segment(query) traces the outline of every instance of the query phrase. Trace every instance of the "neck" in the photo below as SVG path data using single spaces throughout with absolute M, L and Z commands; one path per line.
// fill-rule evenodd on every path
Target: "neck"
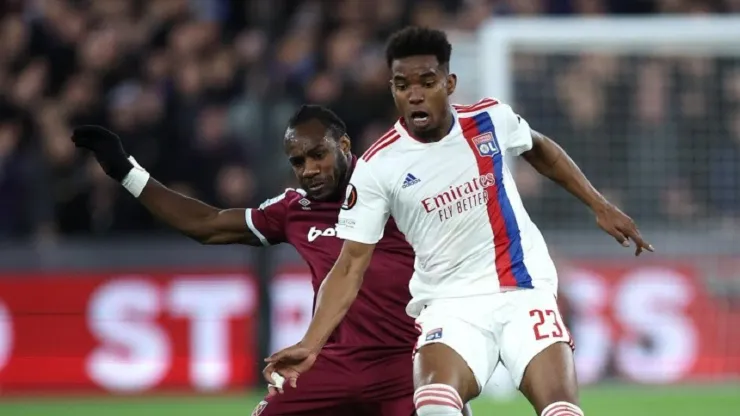
M 443 119 L 438 128 L 431 131 L 426 135 L 419 138 L 427 142 L 437 142 L 439 141 L 449 134 L 453 126 L 454 120 L 452 113 L 449 108 L 445 113 Z
M 349 182 L 353 169 L 353 158 L 352 153 L 348 153 L 345 157 L 346 157 L 346 167 L 344 171 L 340 177 L 339 184 L 341 186 L 338 186 L 331 198 L 333 200 L 337 200 L 341 201 L 344 197 L 344 192 L 345 188 Z

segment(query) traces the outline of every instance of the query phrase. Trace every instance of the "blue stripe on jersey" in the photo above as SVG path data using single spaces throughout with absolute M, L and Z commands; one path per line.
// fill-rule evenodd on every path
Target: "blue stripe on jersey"
M 497 188 L 497 197 L 501 212 L 504 218 L 506 231 L 509 241 L 509 245 L 508 250 L 510 255 L 511 261 L 512 272 L 517 283 L 517 287 L 526 288 L 533 288 L 532 279 L 525 265 L 523 255 L 520 232 L 516 218 L 504 185 L 503 176 L 503 150 L 498 141 L 495 129 L 488 111 L 484 111 L 473 117 L 480 134 L 491 132 L 493 137 L 494 143 L 499 151 L 492 156 L 495 181 L 495 185 Z

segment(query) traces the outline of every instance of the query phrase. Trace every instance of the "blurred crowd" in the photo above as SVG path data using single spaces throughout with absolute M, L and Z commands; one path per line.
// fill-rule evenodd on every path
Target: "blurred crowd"
M 523 55 L 517 56 L 516 101 L 518 112 L 527 115 L 531 123 L 561 144 L 598 188 L 639 222 L 650 226 L 687 228 L 699 231 L 740 231 L 740 79 L 740 58 L 647 57 L 601 54 L 575 56 Z M 526 205 L 533 215 L 561 225 L 584 226 L 591 220 L 578 201 L 557 187 L 543 185 L 546 180 L 520 162 L 517 177 Z
M 0 237 L 52 239 L 57 236 L 107 236 L 163 230 L 136 202 L 105 176 L 89 156 L 76 151 L 68 139 L 73 125 L 101 123 L 121 135 L 127 150 L 158 179 L 177 190 L 223 207 L 248 206 L 292 183 L 282 156 L 281 140 L 287 117 L 303 102 L 327 104 L 345 120 L 358 153 L 385 131 L 396 116 L 388 90 L 383 48 L 386 36 L 407 23 L 471 32 L 493 15 L 644 13 L 725 13 L 740 10 L 739 0 L 302 0 L 5 0 L 0 11 Z M 632 57 L 519 55 L 516 60 L 516 108 L 541 130 L 555 137 L 613 198 L 649 219 L 685 222 L 716 216 L 738 216 L 740 200 L 740 60 L 637 59 Z M 523 168 L 518 179 L 535 218 L 566 224 L 573 218 L 569 200 Z

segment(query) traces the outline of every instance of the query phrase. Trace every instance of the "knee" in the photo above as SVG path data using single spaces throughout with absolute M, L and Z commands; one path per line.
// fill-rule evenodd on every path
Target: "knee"
M 554 402 L 544 408 L 540 415 L 541 416 L 584 416 L 584 413 L 580 407 L 573 403 L 565 401 L 557 401 L 559 402 Z
M 446 384 L 430 384 L 421 387 L 416 390 L 414 394 L 414 403 L 417 416 L 458 416 L 462 415 L 463 403 L 459 393 L 452 387 Z

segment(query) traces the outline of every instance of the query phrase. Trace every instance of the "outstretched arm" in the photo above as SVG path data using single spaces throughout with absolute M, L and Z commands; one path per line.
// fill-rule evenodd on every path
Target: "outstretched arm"
M 345 240 L 340 255 L 318 291 L 315 313 L 307 331 L 300 344 L 313 352 L 318 353 L 334 330 L 344 317 L 355 299 L 362 284 L 364 274 L 372 257 L 375 244 L 367 244 Z
M 569 156 L 558 144 L 542 134 L 533 130 L 531 131 L 532 145 L 531 149 L 522 153 L 522 157 L 541 174 L 551 179 L 580 200 L 595 213 L 598 225 L 605 231 L 614 237 L 623 246 L 628 247 L 630 238 L 636 245 L 635 255 L 639 255 L 643 250 L 654 251 L 653 247 L 643 239 L 633 220 L 615 206 L 608 202 L 604 196 L 595 189 L 573 160 Z
M 261 246 L 260 240 L 247 226 L 245 209 L 220 209 L 173 191 L 154 179 L 149 178 L 138 199 L 155 217 L 189 237 L 203 244 L 233 244 L 237 243 L 255 246 Z
M 609 205 L 608 201 L 596 190 L 571 158 L 557 143 L 535 130 L 531 130 L 532 142 L 532 148 L 528 151 L 522 153 L 522 157 L 541 174 L 554 181 L 580 200 L 595 212 Z
M 108 176 L 120 183 L 156 217 L 186 235 L 204 244 L 221 244 L 240 243 L 252 245 L 258 245 L 262 242 L 248 226 L 246 216 L 247 212 L 243 209 L 219 209 L 171 190 L 155 180 L 126 153 L 118 136 L 114 133 L 100 126 L 81 126 L 74 130 L 72 140 L 76 146 L 91 151 Z

